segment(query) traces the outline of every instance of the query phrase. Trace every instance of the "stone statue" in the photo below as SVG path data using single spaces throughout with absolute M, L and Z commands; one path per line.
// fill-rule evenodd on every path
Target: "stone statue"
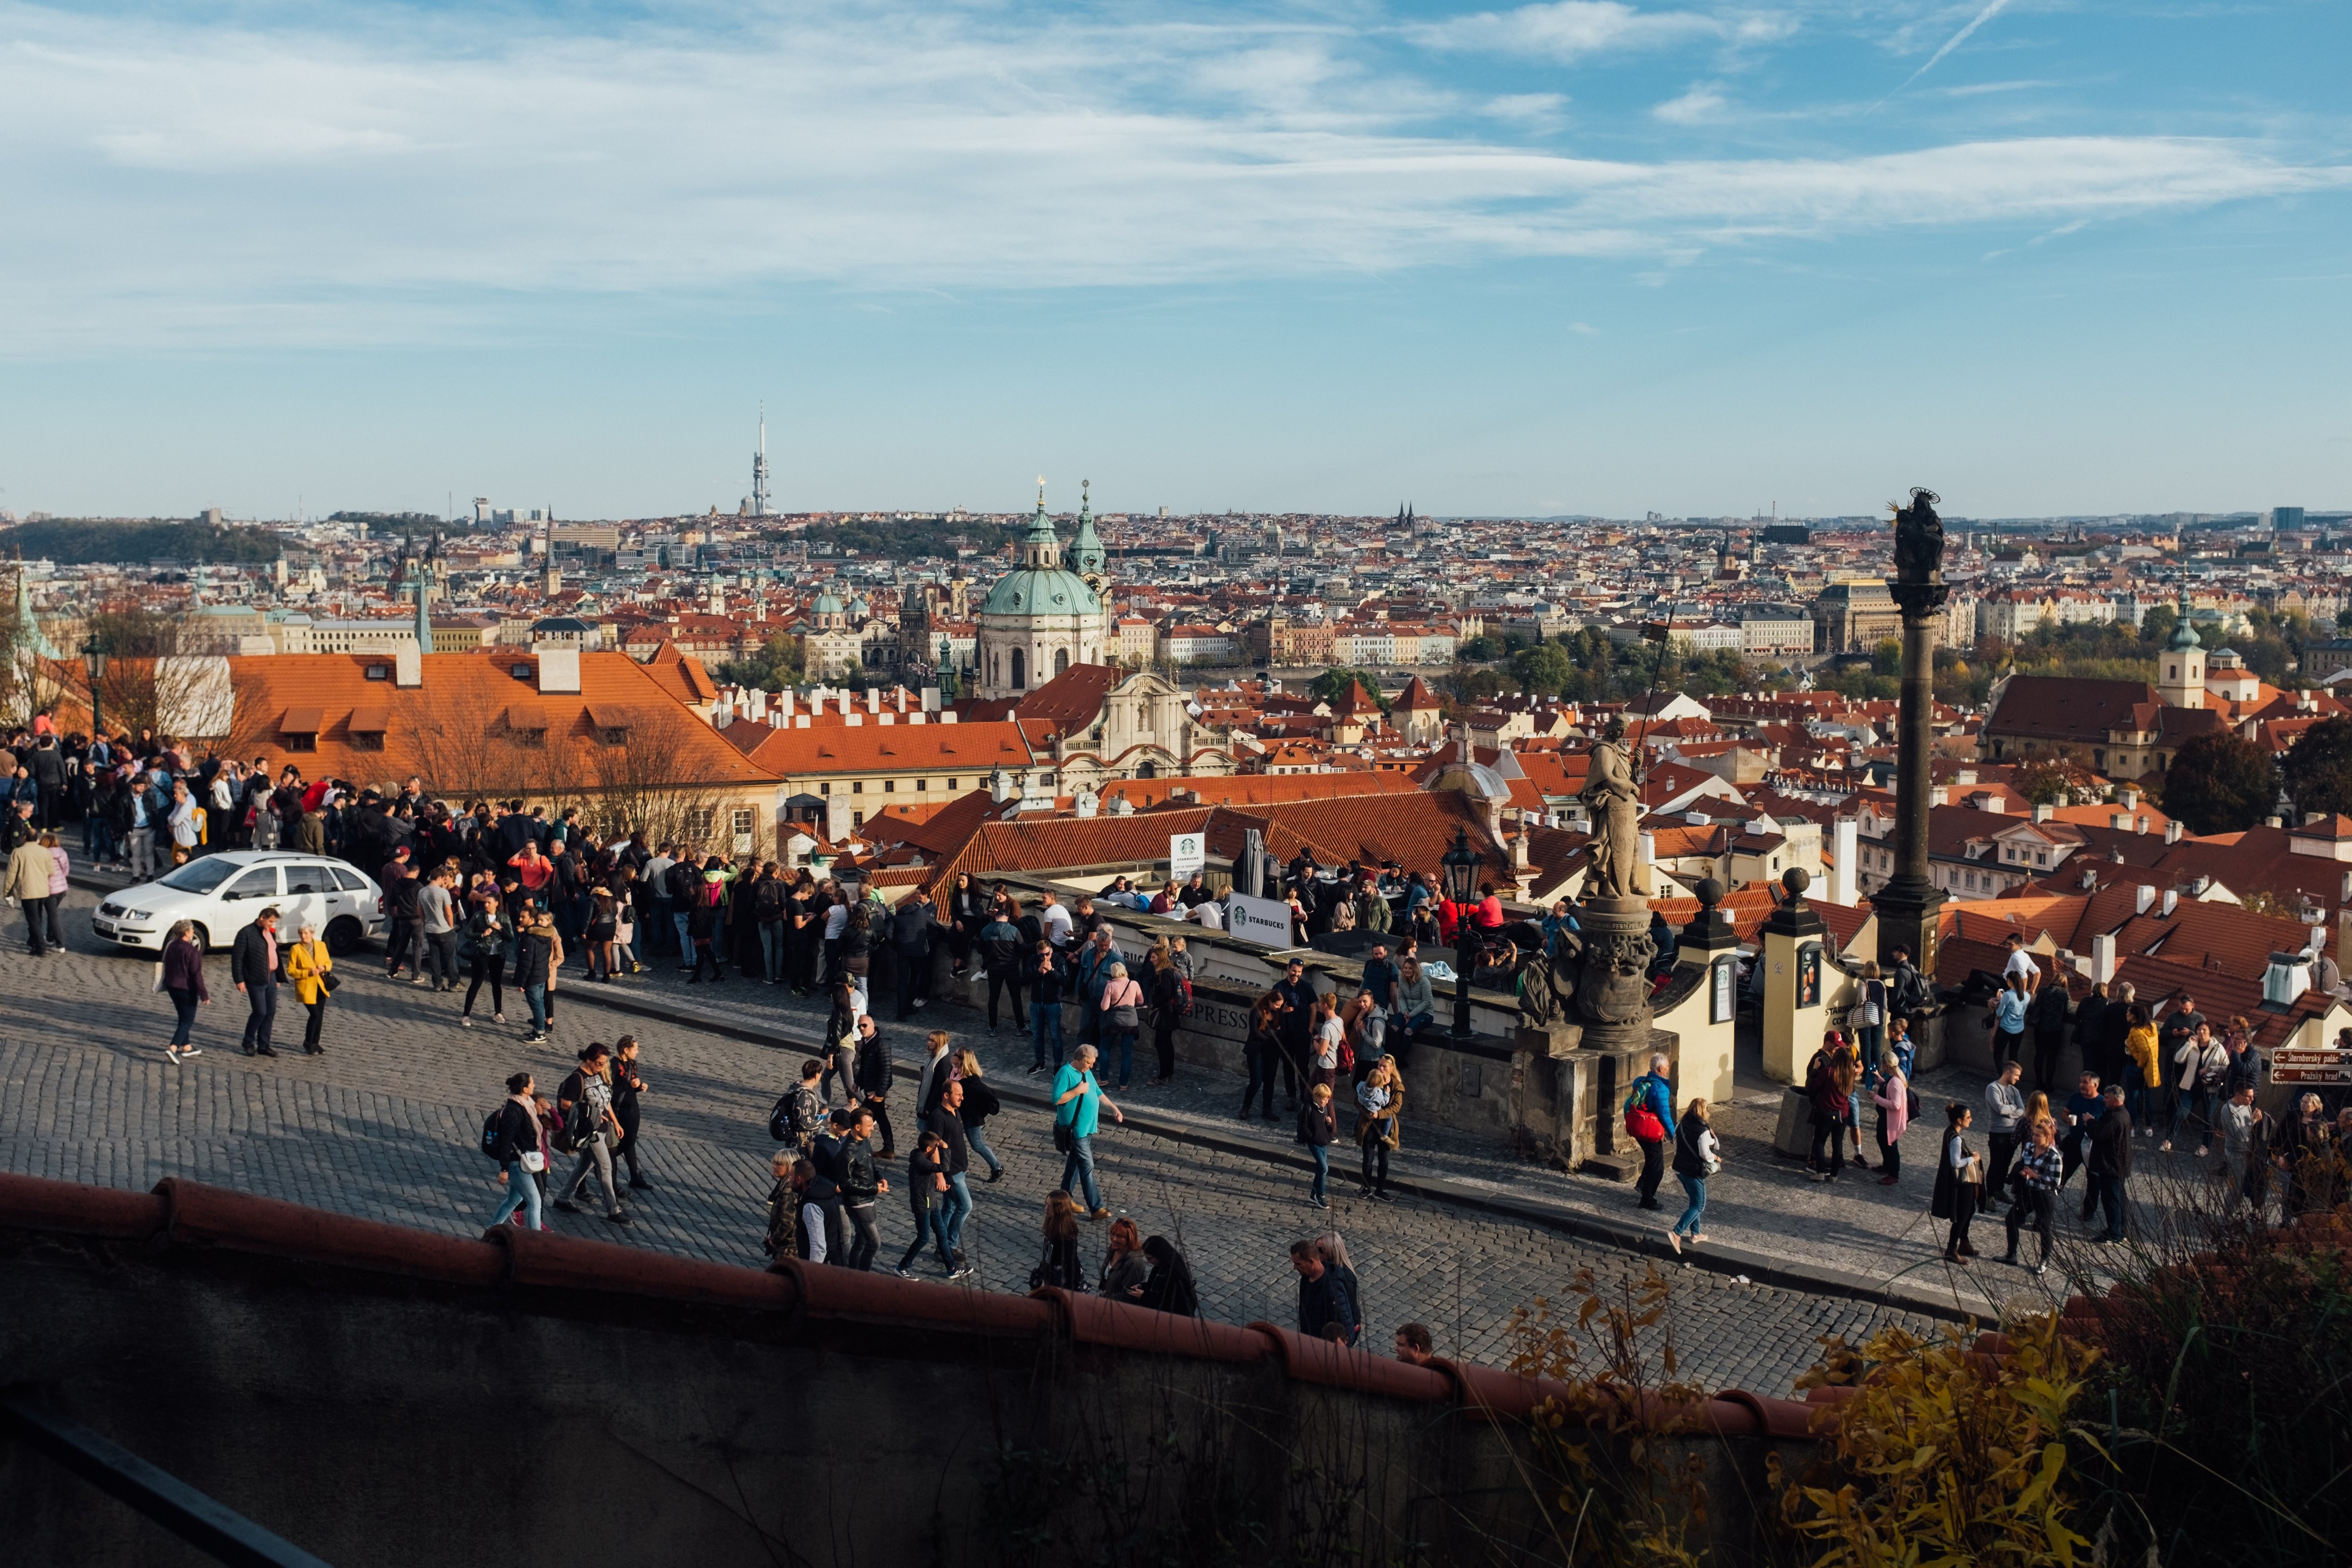
M 1942 522 L 1933 508 L 1941 499 L 1928 489 L 1915 487 L 1910 491 L 1911 504 L 1907 509 L 1891 502 L 1895 529 L 1895 569 L 1897 581 L 1907 584 L 1940 583 L 1940 564 L 1945 537 Z
M 1601 739 L 1591 749 L 1587 782 L 1579 797 L 1587 808 L 1592 821 L 1592 839 L 1589 847 L 1590 868 L 1584 891 L 1585 901 L 1646 900 L 1650 892 L 1647 868 L 1641 861 L 1639 823 L 1642 813 L 1635 763 L 1625 741 L 1622 717 L 1612 717 Z
M 1645 1025 L 1652 992 L 1647 972 L 1657 949 L 1646 931 L 1594 931 L 1585 950 L 1577 999 L 1580 1014 L 1589 1023 L 1606 1026 Z

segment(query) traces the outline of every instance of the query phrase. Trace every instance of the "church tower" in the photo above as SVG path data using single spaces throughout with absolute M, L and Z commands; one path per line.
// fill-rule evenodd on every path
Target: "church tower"
M 1018 549 L 1016 566 L 992 587 L 978 614 L 976 695 L 984 698 L 1019 697 L 1045 684 L 1076 663 L 1103 663 L 1108 618 L 1094 584 L 1065 566 L 1062 544 L 1046 512 L 1042 482 L 1036 510 Z M 1081 545 L 1092 532 L 1090 516 L 1082 519 Z
M 2187 709 L 2202 709 L 2205 692 L 2206 653 L 2191 623 L 2189 600 L 2184 583 L 2179 595 L 2177 626 L 2159 658 L 2158 690 L 2160 702 L 2167 706 Z

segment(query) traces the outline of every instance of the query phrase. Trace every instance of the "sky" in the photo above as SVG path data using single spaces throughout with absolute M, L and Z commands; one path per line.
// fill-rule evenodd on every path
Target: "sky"
M 1525 4 L 926 5 L 126 4 L 59 8 L 0 2 L 0 508 L 65 514 L 288 516 L 495 502 L 604 518 L 737 507 L 764 405 L 775 508 L 1021 509 L 1042 475 L 1058 509 L 1089 479 L 1097 509 L 1641 516 L 1864 513 L 1923 483 L 1962 517 L 2352 505 L 2352 112 L 2342 87 L 2352 12 L 2341 0 L 1901 0 Z

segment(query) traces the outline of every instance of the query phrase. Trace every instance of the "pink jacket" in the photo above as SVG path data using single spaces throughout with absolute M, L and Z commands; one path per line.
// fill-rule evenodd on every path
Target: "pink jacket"
M 1907 1084 L 1899 1073 L 1887 1074 L 1872 1098 L 1884 1113 L 1887 1141 L 1893 1142 L 1901 1139 L 1909 1122 Z
M 61 845 L 50 850 L 52 868 L 49 882 L 49 892 L 54 895 L 62 895 L 68 890 L 69 862 L 66 849 Z

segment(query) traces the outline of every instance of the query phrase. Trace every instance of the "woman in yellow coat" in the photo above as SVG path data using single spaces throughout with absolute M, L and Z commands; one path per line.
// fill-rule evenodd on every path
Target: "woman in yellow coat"
M 2153 1128 L 2156 1108 L 2150 1103 L 2163 1081 L 2158 1056 L 2159 1037 L 2146 1005 L 2136 1002 L 2129 1005 L 2127 1031 L 2125 1043 L 2126 1053 L 2135 1067 L 2125 1074 L 2129 1111 L 2137 1127 Z
M 305 923 L 299 930 L 299 940 L 289 948 L 284 957 L 284 971 L 308 1012 L 304 1041 L 305 1054 L 324 1054 L 320 1039 L 325 1008 L 334 982 L 330 977 L 333 965 L 326 944 L 320 940 L 315 925 Z

